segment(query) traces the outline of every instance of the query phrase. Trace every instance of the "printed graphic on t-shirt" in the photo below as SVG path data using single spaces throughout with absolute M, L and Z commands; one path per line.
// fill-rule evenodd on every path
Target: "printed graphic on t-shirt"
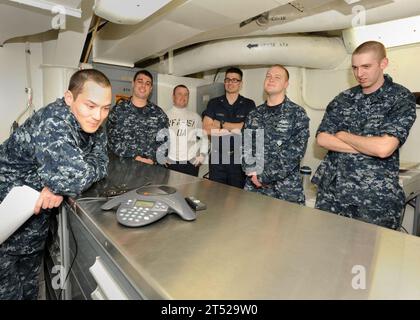
M 189 120 L 179 119 L 174 118 L 176 119 L 170 119 L 170 125 L 171 127 L 175 126 L 179 126 L 178 127 L 176 135 L 179 136 L 187 136 L 187 131 L 188 127 L 193 128 L 195 128 L 196 124 L 196 121 L 194 120 Z

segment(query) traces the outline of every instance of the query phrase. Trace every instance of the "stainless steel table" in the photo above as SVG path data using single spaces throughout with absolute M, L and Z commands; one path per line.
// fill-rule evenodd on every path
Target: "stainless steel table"
M 83 225 L 83 230 L 91 235 L 106 254 L 107 258 L 130 286 L 126 297 L 137 298 L 152 299 L 420 299 L 420 238 L 253 193 L 209 181 L 188 176 L 160 168 L 133 163 L 113 163 L 122 167 L 122 172 L 112 171 L 109 180 L 96 185 L 82 196 L 98 195 L 112 184 L 123 184 L 132 188 L 142 184 L 146 180 L 158 184 L 163 183 L 176 187 L 184 196 L 193 195 L 207 204 L 208 209 L 199 213 L 196 221 L 190 222 L 183 221 L 176 215 L 170 215 L 151 225 L 141 228 L 127 228 L 118 224 L 113 211 L 109 212 L 102 211 L 100 207 L 103 202 L 73 203 L 68 216 Z

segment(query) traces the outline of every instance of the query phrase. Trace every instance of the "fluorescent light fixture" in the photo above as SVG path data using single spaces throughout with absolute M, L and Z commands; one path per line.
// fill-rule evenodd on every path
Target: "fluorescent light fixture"
M 352 52 L 357 46 L 366 41 L 373 40 L 383 43 L 387 48 L 411 44 L 420 42 L 420 16 L 411 17 L 377 24 L 356 27 L 343 31 L 343 39 L 348 52 Z
M 79 9 L 62 5 L 61 2 L 56 3 L 52 1 L 36 0 L 9 0 L 9 1 L 18 3 L 34 7 L 45 10 L 47 10 L 51 13 L 58 13 L 58 12 L 66 15 L 71 16 L 78 18 L 81 18 L 81 9 Z M 57 8 L 64 8 L 63 12 L 59 11 L 57 12 Z

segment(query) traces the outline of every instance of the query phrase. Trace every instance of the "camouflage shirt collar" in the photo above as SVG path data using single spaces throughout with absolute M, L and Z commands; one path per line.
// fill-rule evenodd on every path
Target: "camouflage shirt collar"
M 63 119 L 69 122 L 71 127 L 75 129 L 75 132 L 78 132 L 80 137 L 82 141 L 87 142 L 91 136 L 95 134 L 96 133 L 88 133 L 84 131 L 83 130 L 80 125 L 80 124 L 73 113 L 70 108 L 65 102 L 64 98 L 62 98 L 56 100 L 56 104 L 60 106 L 62 108 L 63 112 Z M 99 128 L 98 131 L 100 130 Z
M 384 82 L 382 86 L 379 89 L 372 93 L 368 94 L 364 94 L 360 85 L 356 89 L 366 97 L 378 98 L 385 92 L 387 92 L 390 87 L 394 84 L 393 80 L 391 76 L 387 74 L 384 74 Z
M 66 103 L 64 99 L 65 98 L 61 98 L 56 100 L 56 104 L 62 108 L 63 112 L 63 119 L 69 121 L 73 128 L 74 128 L 78 131 L 83 132 L 81 127 L 78 121 L 68 105 Z

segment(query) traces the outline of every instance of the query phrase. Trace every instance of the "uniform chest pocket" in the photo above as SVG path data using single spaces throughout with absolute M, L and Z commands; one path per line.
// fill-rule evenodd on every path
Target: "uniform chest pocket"
M 291 133 L 291 123 L 286 119 L 282 119 L 276 123 L 271 133 L 270 132 L 267 134 L 271 136 L 271 143 L 275 144 L 277 147 L 281 147 L 287 140 L 289 140 Z
M 387 115 L 390 109 L 391 104 L 383 99 L 379 98 L 380 99 L 376 99 L 365 105 L 365 108 L 363 108 L 362 116 L 363 120 L 363 127 L 362 125 L 363 134 L 374 135 L 378 134 L 381 130 L 384 124 L 387 120 Z

